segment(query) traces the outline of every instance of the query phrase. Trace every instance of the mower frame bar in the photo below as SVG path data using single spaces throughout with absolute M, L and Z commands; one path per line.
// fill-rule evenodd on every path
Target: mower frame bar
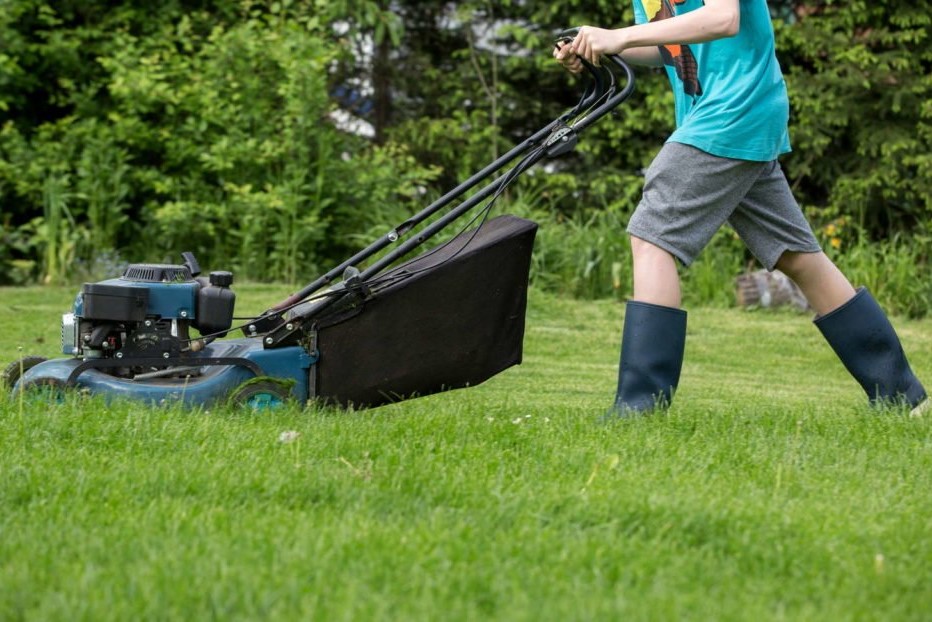
M 398 240 L 416 226 L 522 155 L 529 154 L 517 165 L 522 167 L 519 174 L 542 159 L 564 153 L 567 149 L 562 149 L 555 143 L 558 139 L 569 143 L 569 148 L 575 145 L 576 135 L 612 111 L 630 96 L 635 86 L 634 71 L 618 55 L 605 56 L 615 70 L 582 62 L 592 78 L 578 104 L 431 204 L 353 256 L 250 322 L 250 329 L 269 330 L 263 342 L 267 349 L 289 345 L 295 341 L 295 334 L 303 331 L 302 325 L 336 302 L 336 297 L 323 300 L 306 310 L 300 310 L 284 319 L 279 313 L 294 307 L 327 285 L 354 265 L 369 258 Z M 352 281 L 365 286 L 365 282 L 428 240 L 498 191 L 515 177 L 513 169 L 497 178 L 419 232 L 416 236 L 405 241 L 360 273 Z M 566 41 L 574 36 L 575 30 L 561 32 L 558 40 Z M 619 92 L 616 72 L 624 75 L 624 86 Z M 347 287 L 343 296 L 358 295 Z

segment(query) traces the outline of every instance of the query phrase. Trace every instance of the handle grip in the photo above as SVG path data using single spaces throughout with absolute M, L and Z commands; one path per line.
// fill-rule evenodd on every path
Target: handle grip
M 579 31 L 578 27 L 563 30 L 556 36 L 555 47 L 558 49 L 567 44 L 572 43 Z M 596 66 L 595 66 L 585 59 L 580 57 L 579 59 L 587 70 L 597 79 L 599 79 Z
M 606 61 L 597 66 L 580 57 L 580 59 L 592 79 L 580 103 L 571 111 L 561 117 L 561 121 L 565 121 L 582 113 L 582 116 L 573 121 L 572 126 L 575 130 L 580 131 L 611 111 L 627 98 L 633 92 L 635 84 L 634 71 L 619 54 L 607 54 L 602 57 Z M 558 48 L 570 42 L 579 34 L 580 27 L 564 29 L 555 36 L 555 44 Z
M 571 43 L 579 33 L 580 27 L 575 27 L 562 30 L 555 38 L 555 45 L 558 49 L 563 44 Z M 622 70 L 626 77 L 630 79 L 633 75 L 633 72 L 629 65 L 617 54 L 605 55 L 615 65 Z M 583 64 L 589 72 L 594 74 L 598 68 L 586 60 L 581 58 Z

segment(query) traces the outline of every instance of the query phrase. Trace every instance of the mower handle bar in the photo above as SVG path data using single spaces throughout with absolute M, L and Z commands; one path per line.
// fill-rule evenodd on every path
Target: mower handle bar
M 583 64 L 591 78 L 578 104 L 472 176 L 374 242 L 297 292 L 263 313 L 258 320 L 295 306 L 342 275 L 345 270 L 369 258 L 395 242 L 413 228 L 522 155 L 537 148 L 537 152 L 527 156 L 531 161 L 525 163 L 525 169 L 547 156 L 546 140 L 556 129 L 568 127 L 577 132 L 596 122 L 630 96 L 634 89 L 635 82 L 633 69 L 617 55 L 605 56 L 619 73 L 624 74 L 625 87 L 618 92 L 618 80 L 614 72 L 603 65 L 596 66 L 583 59 Z M 411 251 L 500 189 L 509 175 L 505 173 L 442 217 L 427 227 L 416 237 L 408 240 L 358 275 L 363 282 Z M 562 31 L 557 37 L 557 42 L 571 40 L 579 30 L 575 28 Z M 328 305 L 326 300 L 314 307 L 315 315 Z M 567 122 L 575 118 L 569 127 Z

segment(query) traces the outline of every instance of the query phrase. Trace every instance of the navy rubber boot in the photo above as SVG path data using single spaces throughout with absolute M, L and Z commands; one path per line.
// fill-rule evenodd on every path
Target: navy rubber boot
M 916 409 L 927 397 L 926 391 L 911 369 L 897 335 L 886 315 L 866 288 L 860 288 L 852 299 L 826 315 L 816 318 L 814 322 L 847 369 L 863 388 L 873 405 L 904 405 Z
M 667 408 L 671 402 L 680 377 L 685 346 L 687 312 L 679 309 L 635 301 L 627 301 L 620 358 L 618 387 L 614 404 L 607 414 L 611 417 L 623 417 Z

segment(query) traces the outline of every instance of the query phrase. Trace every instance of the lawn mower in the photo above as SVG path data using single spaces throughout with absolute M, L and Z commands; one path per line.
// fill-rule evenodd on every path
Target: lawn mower
M 615 109 L 634 89 L 633 71 L 617 56 L 609 56 L 600 67 L 585 63 L 589 80 L 578 104 L 436 201 L 285 300 L 234 327 L 233 274 L 214 270 L 204 277 L 193 253 L 182 253 L 181 264 L 130 264 L 120 277 L 83 285 L 61 326 L 62 358 L 27 357 L 6 367 L 3 378 L 14 391 L 44 391 L 59 395 L 69 390 L 156 403 L 179 403 L 189 406 L 231 403 L 262 407 L 293 400 L 366 408 L 447 390 L 475 385 L 521 361 L 531 254 L 537 227 L 532 221 L 506 215 L 488 219 L 489 210 L 508 185 L 535 163 L 573 151 L 581 131 Z M 483 208 L 450 240 L 399 264 L 414 250 L 481 204 Z M 513 163 L 511 167 L 464 200 L 463 196 Z M 557 41 L 570 40 L 574 33 L 566 30 Z M 235 331 L 242 331 L 242 337 L 226 338 Z

